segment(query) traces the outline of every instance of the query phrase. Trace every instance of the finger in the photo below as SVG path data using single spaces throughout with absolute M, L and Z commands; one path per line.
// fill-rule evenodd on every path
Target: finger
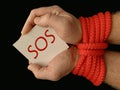
M 32 64 L 32 62 L 28 60 L 28 64 Z
M 32 71 L 32 72 L 36 78 L 41 79 L 48 79 L 48 75 L 47 77 L 48 74 L 47 72 L 48 72 L 46 68 L 47 67 L 41 67 L 40 65 L 36 64 L 30 64 L 28 67 L 29 70 Z
M 38 26 L 50 27 L 56 29 L 54 30 L 60 30 L 61 26 L 65 25 L 63 23 L 67 22 L 66 21 L 64 17 L 62 16 L 57 15 L 53 14 L 47 14 L 45 15 L 44 15 L 40 17 L 36 17 L 34 20 L 35 24 L 40 25 Z M 58 31 L 56 31 L 56 32 L 57 32 Z
M 36 17 L 35 11 L 33 10 L 32 10 L 25 23 L 22 29 L 21 34 L 23 35 L 27 33 L 32 29 L 35 24 L 34 21 L 35 16 Z
M 28 66 L 28 70 L 32 71 L 32 72 L 36 78 L 42 79 L 43 78 L 44 79 L 46 77 L 41 77 L 41 75 L 42 71 L 43 71 L 41 66 L 37 64 L 30 63 Z M 40 74 L 40 75 L 39 76 L 39 74 Z
M 32 72 L 36 78 L 46 80 L 50 80 L 55 81 L 59 80 L 59 75 L 57 75 L 54 69 L 55 68 L 50 68 L 49 66 L 45 67 L 41 67 L 40 65 L 36 64 L 30 64 L 28 67 L 29 70 L 32 71 Z
M 48 7 L 43 7 L 35 9 L 32 10 L 25 23 L 21 32 L 22 36 L 23 35 L 30 31 L 34 25 L 35 25 L 34 20 L 35 17 L 39 17 L 45 14 L 49 13 L 53 13 L 57 11 L 59 11 L 59 12 L 63 10 L 59 7 L 55 5 L 54 6 Z
M 46 14 L 40 17 L 36 17 L 34 20 L 35 24 L 40 26 L 47 27 L 51 25 L 48 25 L 48 21 L 50 17 L 50 14 Z

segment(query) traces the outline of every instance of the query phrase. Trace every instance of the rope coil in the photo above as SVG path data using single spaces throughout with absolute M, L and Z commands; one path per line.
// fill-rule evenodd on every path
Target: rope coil
M 73 70 L 72 73 L 76 75 L 85 77 L 92 82 L 95 86 L 99 86 L 103 81 L 105 77 L 106 71 L 105 63 L 104 61 L 103 54 L 104 56 L 104 51 L 108 46 L 107 42 L 106 42 L 110 33 L 112 24 L 111 17 L 111 15 L 109 11 L 104 12 L 106 13 L 99 12 L 98 14 L 91 17 L 80 17 L 79 19 L 81 23 L 82 33 L 83 35 L 82 40 L 77 46 L 79 50 L 80 58 L 76 66 Z

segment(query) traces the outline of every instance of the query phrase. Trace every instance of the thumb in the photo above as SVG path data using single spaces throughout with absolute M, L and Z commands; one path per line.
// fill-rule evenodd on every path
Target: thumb
M 40 26 L 46 27 L 50 26 L 48 24 L 49 17 L 50 19 L 50 14 L 45 14 L 45 15 L 38 17 L 37 16 L 34 20 L 34 23 Z
M 37 16 L 34 20 L 34 23 L 40 26 L 46 27 L 50 27 L 58 30 L 61 26 L 63 22 L 62 19 L 64 19 L 60 16 L 53 14 L 45 14 L 45 15 L 38 17 Z

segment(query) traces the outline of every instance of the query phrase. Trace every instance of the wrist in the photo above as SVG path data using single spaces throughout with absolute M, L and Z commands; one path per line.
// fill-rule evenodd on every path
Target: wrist
M 81 23 L 79 19 L 77 19 L 77 23 L 78 31 L 76 35 L 76 41 L 77 39 L 76 45 L 77 45 L 81 42 L 82 38 L 82 34 Z
M 119 28 L 120 30 L 120 12 L 116 12 L 112 13 L 112 25 L 111 32 L 108 38 L 108 42 L 112 44 L 120 44 L 120 39 L 119 35 L 120 31 Z

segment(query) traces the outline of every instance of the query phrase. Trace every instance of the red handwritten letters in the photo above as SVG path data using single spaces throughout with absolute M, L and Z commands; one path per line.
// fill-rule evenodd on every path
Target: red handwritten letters
M 40 36 L 36 38 L 34 44 L 36 49 L 31 49 L 32 45 L 30 44 L 27 49 L 29 51 L 27 52 L 33 53 L 34 51 L 35 54 L 34 58 L 35 60 L 38 56 L 38 52 L 43 51 L 46 49 L 47 49 L 48 45 L 48 42 L 46 38 L 52 38 L 51 44 L 54 43 L 55 39 L 55 36 L 52 34 L 47 34 L 47 33 L 49 30 L 48 29 L 44 31 L 46 32 L 43 34 L 47 37 Z M 42 39 L 45 43 L 45 46 L 41 48 L 42 47 L 38 46 L 38 41 L 39 43 Z
M 52 28 L 48 28 L 40 27 L 36 25 L 29 33 L 20 37 L 13 45 L 16 49 L 22 53 L 25 57 L 33 63 L 37 63 L 43 66 L 47 65 L 49 62 L 50 61 L 57 55 L 64 50 L 68 48 L 68 46 L 55 32 Z

